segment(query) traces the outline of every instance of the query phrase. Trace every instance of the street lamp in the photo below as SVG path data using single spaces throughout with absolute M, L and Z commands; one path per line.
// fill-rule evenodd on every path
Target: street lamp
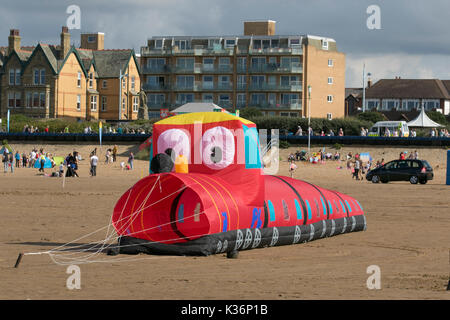
M 312 89 L 310 85 L 308 87 L 308 157 L 310 154 L 310 137 L 311 133 L 310 120 L 310 113 L 311 97 L 311 93 Z
M 365 67 L 365 62 L 363 65 L 363 102 L 362 111 L 365 112 L 365 97 L 366 83 L 365 76 L 366 78 Z M 371 77 L 371 73 L 367 73 L 367 76 Z

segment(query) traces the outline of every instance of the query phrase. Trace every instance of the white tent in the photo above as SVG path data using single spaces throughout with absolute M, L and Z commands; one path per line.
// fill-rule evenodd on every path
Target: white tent
M 431 120 L 426 114 L 424 109 L 422 107 L 422 110 L 416 119 L 413 120 L 407 123 L 408 127 L 432 128 L 443 127 L 442 125 Z
M 194 102 L 192 103 L 187 103 L 171 111 L 172 113 L 179 114 L 198 112 L 215 112 L 213 111 L 220 112 L 228 112 L 219 106 L 213 103 L 206 103 Z

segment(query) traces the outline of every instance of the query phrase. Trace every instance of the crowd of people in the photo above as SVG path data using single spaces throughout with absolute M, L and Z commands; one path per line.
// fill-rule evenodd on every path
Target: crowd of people
M 107 126 L 103 132 L 107 134 L 146 134 L 146 131 L 142 128 L 137 128 L 137 129 L 119 126 L 116 128 L 111 126 Z M 32 134 L 37 133 L 50 133 L 51 131 L 47 125 L 41 132 L 38 126 L 28 125 L 24 125 L 22 133 Z M 83 129 L 83 134 L 93 134 L 95 133 L 91 126 L 88 126 Z M 58 133 L 70 133 L 70 129 L 67 125 L 64 129 Z
M 330 129 L 327 133 L 323 130 L 320 131 L 320 133 L 316 132 L 315 133 L 311 127 L 310 127 L 304 132 L 301 126 L 298 126 L 295 135 L 298 136 L 304 136 L 302 135 L 308 136 L 308 130 L 310 136 L 336 136 L 336 135 L 332 129 Z M 343 136 L 344 136 L 344 132 L 343 128 L 340 128 L 338 131 L 337 136 Z
M 49 176 L 61 177 L 64 175 L 67 177 L 79 177 L 78 170 L 79 166 L 79 162 L 83 160 L 81 154 L 75 150 L 67 155 L 64 159 L 58 158 L 55 161 L 55 158 L 51 153 L 45 152 L 43 148 L 39 149 L 33 148 L 29 153 L 10 150 L 3 148 L 2 154 L 0 154 L 4 168 L 4 173 L 14 173 L 14 168 L 37 168 L 39 173 Z M 99 160 L 97 153 L 97 147 L 90 153 L 89 160 L 90 168 L 89 172 L 92 177 L 97 176 L 97 168 Z M 107 149 L 106 154 L 105 164 L 113 163 L 117 161 L 118 151 L 117 145 L 113 145 L 115 147 Z M 134 166 L 134 155 L 131 151 L 126 163 L 121 161 L 120 165 L 123 170 L 133 170 Z M 48 174 L 44 171 L 49 168 L 52 172 Z

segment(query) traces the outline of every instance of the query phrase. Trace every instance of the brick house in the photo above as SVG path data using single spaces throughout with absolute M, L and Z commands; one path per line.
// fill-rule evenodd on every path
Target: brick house
M 62 27 L 60 45 L 51 45 L 40 43 L 34 47 L 21 47 L 19 30 L 11 29 L 7 48 L 0 48 L 2 59 L 0 87 L 0 115 L 4 117 L 8 109 L 13 113 L 20 113 L 31 117 L 54 118 L 72 118 L 90 120 L 105 119 L 103 120 L 137 119 L 139 103 L 140 79 L 140 72 L 134 50 L 130 49 L 122 50 L 104 50 L 104 33 L 81 34 L 81 48 L 76 48 L 70 45 L 70 34 L 67 27 Z M 121 74 L 125 76 L 119 80 Z

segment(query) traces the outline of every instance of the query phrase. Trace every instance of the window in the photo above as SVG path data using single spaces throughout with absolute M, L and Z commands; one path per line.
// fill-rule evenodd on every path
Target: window
M 252 87 L 257 88 L 255 89 L 263 88 L 263 87 L 265 83 L 265 76 L 263 75 L 254 75 L 256 76 L 251 76 L 251 79 Z
M 369 110 L 375 110 L 379 108 L 379 100 L 377 99 L 366 99 L 366 108 Z
M 40 84 L 45 84 L 45 69 L 41 69 L 40 72 Z
M 242 75 L 238 75 L 237 78 L 237 89 L 240 90 L 245 90 L 246 88 L 246 76 Z
M 208 48 L 214 48 L 215 46 L 219 46 L 220 44 L 220 39 L 208 39 Z
M 131 78 L 131 89 L 134 90 L 135 90 L 135 78 L 133 75 Z
M 9 69 L 9 85 L 14 85 L 15 83 L 15 70 L 13 69 Z
M 271 42 L 271 48 L 278 48 L 279 46 L 279 39 L 272 39 Z
M 97 111 L 97 96 L 91 96 L 91 111 Z
M 88 36 L 88 42 L 90 43 L 94 43 L 96 40 L 95 36 Z
M 139 104 L 139 97 L 133 97 L 133 112 L 138 112 Z
M 125 89 L 126 88 L 126 84 L 125 77 L 122 77 L 122 88 Z
M 204 95 L 203 93 L 203 99 L 202 97 L 203 102 L 213 102 L 213 94 L 209 93 L 205 93 Z
M 102 88 L 105 88 L 103 89 L 107 88 L 107 80 L 103 80 L 102 83 Z
M 326 40 L 322 40 L 322 49 L 327 50 L 328 50 L 328 41 Z
M 32 107 L 32 94 L 31 92 L 27 92 L 26 95 L 26 107 L 28 108 Z
M 183 104 L 187 103 L 195 101 L 194 100 L 194 94 L 188 93 L 179 93 L 181 94 L 177 94 L 177 104 Z
M 300 39 L 298 38 L 294 38 L 296 39 L 289 39 L 289 46 L 292 47 L 296 47 L 300 46 Z
M 77 87 L 81 87 L 81 72 L 78 72 L 77 83 Z
M 214 58 L 204 58 L 203 61 L 203 69 L 206 71 L 210 71 L 214 69 Z
M 284 105 L 296 105 L 300 104 L 300 102 L 299 95 L 297 94 L 284 93 L 282 94 L 281 95 L 281 103 Z
M 162 69 L 166 64 L 166 60 L 163 58 L 152 58 L 147 60 L 147 68 L 155 70 Z
M 122 110 L 126 110 L 126 98 L 122 98 Z
M 222 75 L 218 77 L 219 84 L 219 88 L 222 88 L 227 89 L 231 87 L 230 84 L 230 78 L 231 77 Z
M 328 77 L 328 84 L 331 84 L 329 85 L 333 84 L 333 78 L 332 77 Z
M 233 48 L 236 43 L 236 39 L 226 39 L 225 42 L 225 48 Z
M 150 106 L 161 106 L 164 104 L 165 100 L 165 95 L 163 94 L 149 94 L 147 97 L 147 105 Z
M 183 89 L 193 89 L 194 87 L 194 76 L 177 76 L 177 87 Z
M 90 73 L 89 76 L 89 87 L 92 88 L 93 86 L 93 73 Z
M 15 69 L 15 83 L 16 85 L 20 85 L 21 83 L 21 74 L 20 69 Z
M 14 108 L 15 104 L 15 99 L 14 101 L 15 97 L 14 92 L 8 92 L 8 107 L 10 108 Z
M 414 109 L 418 109 L 420 105 L 420 100 L 418 99 L 404 99 L 406 100 L 402 100 L 402 110 L 406 111 L 410 111 Z
M 177 68 L 184 70 L 193 70 L 194 68 L 194 58 L 177 58 L 176 63 Z
M 190 42 L 187 40 L 175 40 L 174 42 L 174 46 L 176 46 L 181 50 L 191 49 L 190 48 Z
M 237 66 L 238 72 L 244 72 L 246 71 L 247 63 L 247 58 L 245 57 L 238 57 L 237 60 Z
M 15 95 L 15 107 L 18 108 L 22 106 L 21 99 L 21 94 L 20 92 L 16 92 Z
M 251 65 L 252 69 L 262 69 L 266 63 L 266 58 L 264 57 L 258 57 L 256 58 L 252 58 L 251 61 Z
M 219 68 L 220 70 L 229 71 L 230 69 L 230 58 L 220 58 L 219 61 Z
M 333 96 L 332 95 L 328 95 L 327 98 L 327 102 L 332 103 L 333 101 Z
M 214 85 L 213 82 L 213 76 L 203 76 L 203 89 L 213 89 Z
M 155 49 L 161 49 L 163 46 L 163 39 L 156 39 L 155 42 Z
M 329 67 L 333 67 L 334 63 L 333 59 L 328 59 L 328 65 Z
M 39 107 L 39 93 L 35 92 L 33 94 L 33 107 Z
M 266 102 L 266 95 L 263 93 L 259 93 L 257 94 L 251 94 L 250 98 L 251 102 L 250 101 L 251 105 L 258 105 L 265 104 Z
M 246 105 L 246 94 L 237 94 L 237 107 L 245 107 Z
M 33 81 L 34 85 L 38 85 L 40 81 L 40 71 L 38 69 L 34 69 L 34 74 Z
M 229 94 L 219 94 L 219 104 L 226 105 L 228 105 L 230 101 L 230 97 Z
M 398 109 L 400 103 L 399 99 L 383 99 L 382 102 L 382 110 L 389 110 Z
M 262 47 L 262 41 L 259 39 L 253 39 L 253 48 L 256 49 L 261 49 Z
M 107 98 L 106 96 L 102 96 L 101 99 L 101 111 L 106 111 L 107 109 Z
M 327 120 L 332 120 L 332 113 L 327 113 Z
M 77 95 L 77 101 L 76 108 L 78 111 L 81 110 L 81 95 Z
M 423 103 L 425 110 L 431 110 L 436 108 L 440 108 L 440 102 L 439 100 L 429 99 L 431 100 L 425 99 L 423 99 L 422 103 Z
M 40 94 L 40 106 L 41 108 L 45 108 L 46 106 L 46 94 L 42 92 Z
M 276 94 L 274 93 L 269 93 L 268 96 L 268 101 L 269 105 L 274 106 L 277 104 Z

